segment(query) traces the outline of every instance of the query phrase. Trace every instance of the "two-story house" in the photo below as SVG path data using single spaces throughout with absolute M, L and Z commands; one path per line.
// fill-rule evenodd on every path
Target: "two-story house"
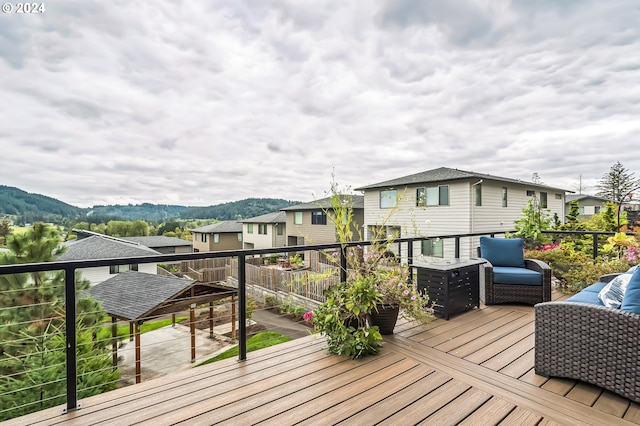
M 292 206 L 282 209 L 286 214 L 286 236 L 287 246 L 310 244 L 320 244 L 337 242 L 336 227 L 327 216 L 326 212 L 332 208 L 331 197 L 327 197 L 319 200 Z M 361 195 L 341 195 L 343 202 L 350 203 L 353 208 L 353 214 L 352 225 L 361 229 L 364 222 L 364 197 Z M 354 232 L 354 238 L 358 239 L 357 232 Z
M 193 252 L 199 252 L 243 249 L 243 226 L 241 222 L 228 220 L 216 223 L 197 228 L 191 230 L 192 236 Z
M 63 243 L 66 248 L 65 252 L 55 260 L 63 261 L 134 257 L 158 255 L 160 253 L 148 247 L 129 241 L 101 234 L 83 231 L 83 237 Z M 116 274 L 132 270 L 153 274 L 157 274 L 157 263 L 130 263 L 132 264 L 85 268 L 80 270 L 83 278 L 89 280 L 92 286 L 107 280 Z
M 367 239 L 384 223 L 386 228 L 380 233 L 399 237 L 451 235 L 484 232 L 514 231 L 515 221 L 519 219 L 529 200 L 534 199 L 541 208 L 557 214 L 561 221 L 565 211 L 565 193 L 570 191 L 551 186 L 491 175 L 443 167 L 364 186 L 356 189 L 364 192 L 364 220 Z M 432 239 L 414 247 L 414 254 L 439 257 L 454 257 L 454 240 Z M 468 238 L 461 241 L 460 257 L 476 257 L 477 239 Z
M 286 225 L 286 213 L 283 211 L 278 211 L 246 219 L 242 221 L 243 235 L 243 245 L 245 249 L 257 249 L 277 247 L 281 247 L 286 245 L 286 235 L 285 231 Z

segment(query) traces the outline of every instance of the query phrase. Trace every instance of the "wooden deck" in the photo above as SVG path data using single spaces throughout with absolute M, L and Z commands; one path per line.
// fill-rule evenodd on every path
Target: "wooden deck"
M 175 424 L 195 425 L 224 424 L 234 425 L 263 424 L 283 425 L 296 424 L 394 425 L 417 424 L 447 425 L 452 424 L 567 425 L 586 424 L 597 425 L 640 424 L 640 405 L 591 385 L 571 380 L 540 377 L 533 372 L 534 321 L 532 308 L 524 306 L 489 306 L 452 317 L 449 321 L 438 319 L 423 327 L 406 323 L 398 326 L 394 335 L 385 338 L 386 343 L 380 355 L 358 360 L 327 354 L 323 338 L 310 336 L 248 354 L 248 361 L 227 360 L 171 375 L 82 400 L 82 409 L 62 415 L 61 408 L 49 409 L 10 421 L 5 424 L 53 425 L 113 425 L 146 424 L 156 426 Z

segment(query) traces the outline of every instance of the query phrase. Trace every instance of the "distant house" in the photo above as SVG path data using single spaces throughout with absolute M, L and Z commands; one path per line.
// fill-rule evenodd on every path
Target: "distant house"
M 327 216 L 326 211 L 332 208 L 331 201 L 331 197 L 321 199 L 306 203 L 296 205 L 282 209 L 286 214 L 286 230 L 287 246 L 310 244 L 317 244 L 332 243 L 337 241 L 336 229 L 334 225 Z M 352 225 L 362 227 L 364 220 L 364 197 L 360 195 L 342 195 L 344 200 L 352 199 L 353 213 L 353 220 Z M 356 234 L 354 238 L 359 239 Z
M 193 246 L 192 242 L 175 237 L 159 236 L 146 236 L 142 237 L 122 237 L 122 239 L 136 243 L 153 249 L 164 254 L 188 253 L 193 252 Z
M 193 229 L 191 230 L 193 247 L 194 252 L 219 251 L 223 250 L 242 249 L 243 245 L 243 226 L 241 222 L 235 221 L 224 221 Z
M 497 176 L 443 167 L 364 186 L 356 189 L 364 192 L 365 226 L 367 238 L 379 231 L 384 235 L 392 235 L 400 237 L 450 235 L 485 232 L 513 231 L 515 221 L 522 216 L 522 210 L 534 197 L 542 208 L 563 219 L 565 210 L 565 189 Z M 454 240 L 431 239 L 414 248 L 414 253 L 438 257 L 454 257 Z M 461 257 L 475 257 L 477 242 L 470 239 L 462 239 L 460 250 Z M 386 218 L 386 229 L 380 229 Z
M 605 209 L 605 204 L 611 200 L 597 196 L 582 194 L 568 194 L 566 197 L 566 204 L 565 209 L 568 214 L 569 210 L 569 203 L 572 201 L 578 201 L 579 211 L 578 219 L 587 219 L 593 215 L 598 214 Z
M 157 255 L 160 253 L 150 248 L 126 240 L 95 233 L 92 235 L 65 242 L 66 251 L 55 259 L 62 261 L 124 258 Z M 85 268 L 81 269 L 83 277 L 91 282 L 92 286 L 100 283 L 119 273 L 131 270 L 153 274 L 157 274 L 157 263 L 149 263 L 137 264 L 133 259 L 131 264 L 100 267 Z
M 242 221 L 243 244 L 243 248 L 248 249 L 257 249 L 277 247 L 281 247 L 286 245 L 286 236 L 285 232 L 286 226 L 286 213 L 283 211 L 278 211 L 246 219 Z

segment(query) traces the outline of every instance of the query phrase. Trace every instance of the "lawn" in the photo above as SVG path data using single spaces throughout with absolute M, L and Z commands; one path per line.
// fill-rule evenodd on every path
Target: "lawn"
M 292 340 L 292 339 L 279 333 L 271 331 L 266 331 L 258 333 L 247 340 L 247 352 L 249 352 L 275 345 Z M 238 345 L 228 350 L 217 355 L 216 356 L 197 365 L 199 366 L 240 355 Z

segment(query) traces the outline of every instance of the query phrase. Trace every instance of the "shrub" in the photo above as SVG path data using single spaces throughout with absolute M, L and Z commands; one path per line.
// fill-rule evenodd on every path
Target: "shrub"
M 566 282 L 566 290 L 575 293 L 590 285 L 599 281 L 600 276 L 607 274 L 624 272 L 634 265 L 625 259 L 615 259 L 608 261 L 591 261 L 581 264 L 579 268 L 572 268 L 563 275 Z

